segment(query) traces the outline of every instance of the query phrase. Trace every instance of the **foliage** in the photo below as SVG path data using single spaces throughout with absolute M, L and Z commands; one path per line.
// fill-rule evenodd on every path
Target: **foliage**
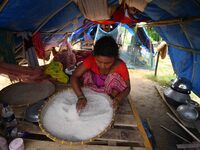
M 162 39 L 158 33 L 153 29 L 155 28 L 146 28 L 147 35 L 150 37 L 151 41 L 157 41 L 158 42 L 162 40 Z

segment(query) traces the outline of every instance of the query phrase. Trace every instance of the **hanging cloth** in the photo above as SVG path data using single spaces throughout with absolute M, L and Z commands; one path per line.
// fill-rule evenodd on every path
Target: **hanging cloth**
M 41 38 L 41 33 L 37 32 L 37 33 L 33 35 L 32 40 L 34 46 L 38 57 L 41 59 L 45 59 L 45 54 L 44 45 Z
M 109 32 L 107 32 L 102 29 L 101 29 L 100 25 L 97 26 L 97 30 L 95 38 L 95 41 L 99 40 L 101 37 L 106 36 L 112 36 L 118 44 L 119 34 L 119 29 L 121 25 L 120 23 L 118 26 L 117 24 L 117 27 L 111 31 Z
M 116 8 L 116 6 L 108 7 L 107 0 L 73 0 L 78 6 L 80 10 L 84 16 L 86 18 L 92 21 L 98 20 L 98 21 L 102 20 L 106 20 L 110 19 L 110 18 L 115 10 Z
M 4 61 L 4 62 L 12 64 L 16 64 L 15 53 L 14 55 L 15 46 L 15 42 L 13 33 L 2 29 L 0 29 L 0 61 Z
M 32 67 L 36 67 L 39 66 L 38 60 L 36 54 L 34 46 L 33 48 L 32 38 L 32 34 L 27 32 L 28 33 L 22 33 L 23 42 L 24 50 L 24 55 L 28 62 L 28 65 Z
M 124 3 L 128 5 L 129 7 L 133 7 L 141 11 L 142 12 L 144 12 L 144 8 L 145 10 L 147 3 L 148 5 L 148 2 L 152 1 L 150 0 L 120 0 L 121 2 L 119 3 Z

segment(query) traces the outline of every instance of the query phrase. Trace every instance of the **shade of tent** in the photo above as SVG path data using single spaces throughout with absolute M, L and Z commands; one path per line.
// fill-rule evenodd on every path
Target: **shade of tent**
M 150 24 L 156 21 L 161 21 L 154 24 L 156 30 L 169 45 L 169 53 L 174 70 L 179 77 L 184 77 L 188 79 L 192 82 L 192 90 L 200 97 L 200 32 L 200 0 L 149 0 L 124 0 L 129 7 L 136 8 L 136 11 L 130 15 L 133 20 L 145 20 Z M 39 0 L 31 1 L 33 0 L 22 0 L 18 1 L 14 0 L 0 0 L 1 7 L 0 8 L 0 28 L 1 28 L 15 32 L 20 32 L 24 31 L 33 32 L 39 31 L 43 33 L 43 39 L 48 40 L 52 39 L 54 40 L 58 40 L 62 39 L 64 33 L 74 31 L 83 25 L 85 18 L 89 16 L 92 21 L 99 21 L 98 17 L 95 19 L 91 17 L 93 14 L 86 14 L 78 8 L 81 6 L 76 5 L 75 2 L 79 2 L 91 8 L 90 5 L 96 3 L 95 7 L 93 6 L 96 14 L 101 13 L 102 9 L 98 9 L 97 6 L 102 6 L 117 7 L 121 5 L 121 0 L 72 0 L 74 1 L 66 0 L 52 0 L 48 1 L 44 0 L 43 1 Z M 63 34 L 57 34 L 62 32 Z M 169 21 L 162 21 L 167 20 Z

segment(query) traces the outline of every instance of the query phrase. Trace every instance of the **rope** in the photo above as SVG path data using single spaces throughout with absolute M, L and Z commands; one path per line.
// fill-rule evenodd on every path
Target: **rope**
M 175 45 L 173 44 L 169 44 L 168 42 L 168 45 L 180 50 L 182 50 L 188 52 L 199 54 L 200 54 L 200 50 L 196 49 L 188 48 L 180 46 Z

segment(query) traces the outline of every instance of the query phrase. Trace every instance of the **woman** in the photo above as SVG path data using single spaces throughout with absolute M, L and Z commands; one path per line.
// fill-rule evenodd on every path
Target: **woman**
M 87 100 L 83 93 L 81 89 L 81 83 L 85 86 L 86 86 L 97 92 L 106 93 L 113 99 L 113 107 L 116 108 L 119 102 L 130 93 L 130 82 L 129 77 L 128 70 L 124 62 L 120 59 L 119 58 L 119 50 L 118 46 L 113 38 L 109 36 L 104 36 L 106 37 L 103 37 L 97 41 L 94 47 L 93 55 L 88 56 L 83 62 L 81 65 L 79 65 L 73 73 L 71 77 L 71 83 L 72 87 L 76 94 L 78 99 L 77 104 L 77 111 L 79 111 L 83 108 L 84 108 L 87 103 Z M 79 81 L 81 80 L 82 82 Z

